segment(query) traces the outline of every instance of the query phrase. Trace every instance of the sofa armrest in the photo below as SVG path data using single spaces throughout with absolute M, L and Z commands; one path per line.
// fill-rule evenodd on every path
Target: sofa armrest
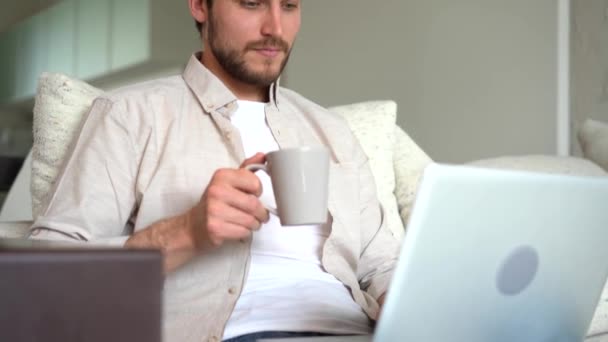
M 0 222 L 0 238 L 24 238 L 28 234 L 29 230 L 33 223 L 32 221 L 21 221 L 17 222 Z

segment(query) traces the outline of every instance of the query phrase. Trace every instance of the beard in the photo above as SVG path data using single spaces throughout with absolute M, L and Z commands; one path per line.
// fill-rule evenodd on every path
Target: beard
M 232 77 L 244 83 L 256 86 L 269 86 L 277 80 L 288 62 L 291 51 L 288 43 L 278 37 L 271 37 L 258 41 L 248 43 L 242 51 L 230 46 L 229 45 L 229 39 L 223 39 L 218 29 L 218 25 L 212 16 L 210 16 L 208 22 L 207 34 L 210 48 L 222 68 Z M 264 71 L 258 71 L 252 70 L 245 60 L 245 53 L 264 47 L 278 49 L 286 55 L 281 62 L 278 70 L 273 70 L 273 63 L 271 59 L 264 61 Z

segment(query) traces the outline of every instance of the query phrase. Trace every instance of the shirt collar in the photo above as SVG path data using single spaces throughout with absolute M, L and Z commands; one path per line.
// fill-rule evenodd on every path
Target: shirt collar
M 214 110 L 220 109 L 229 105 L 236 103 L 237 99 L 235 95 L 228 89 L 224 83 L 201 63 L 200 58 L 203 52 L 197 52 L 191 56 L 186 66 L 182 76 L 188 86 L 197 98 L 204 110 L 208 113 Z M 269 87 L 269 98 L 271 103 L 278 107 L 277 94 L 279 87 L 279 79 Z

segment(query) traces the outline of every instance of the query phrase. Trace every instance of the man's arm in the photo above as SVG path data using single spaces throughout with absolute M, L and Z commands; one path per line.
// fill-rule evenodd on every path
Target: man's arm
M 127 224 L 136 203 L 136 181 L 140 165 L 141 151 L 138 139 L 148 135 L 149 127 L 143 126 L 137 119 L 137 115 L 127 115 L 127 106 L 125 101 L 116 101 L 107 97 L 100 97 L 94 101 L 77 138 L 71 144 L 72 150 L 67 153 L 63 168 L 55 180 L 53 189 L 45 197 L 48 203 L 41 203 L 41 212 L 31 228 L 30 238 L 92 243 L 116 247 L 123 246 L 127 238 L 125 234 Z M 45 171 L 45 160 L 41 159 L 38 166 Z
M 169 273 L 188 261 L 196 255 L 196 251 L 192 230 L 192 224 L 189 212 L 175 217 L 165 219 L 153 224 L 145 229 L 135 233 L 129 237 L 124 246 L 127 248 L 140 249 L 146 249 L 148 248 L 160 250 L 164 257 L 163 261 L 165 273 Z
M 375 184 L 368 160 L 360 166 L 360 202 L 361 204 L 360 215 L 361 228 L 364 233 L 363 236 L 369 237 L 364 246 L 360 256 L 359 265 L 357 272 L 361 288 L 377 300 L 381 307 L 382 306 L 398 257 L 400 243 L 392 234 L 389 230 L 384 219 L 384 212 L 377 198 Z
M 132 235 L 124 245 L 128 248 L 148 248 L 159 249 L 164 257 L 164 268 L 166 273 L 170 273 L 200 253 L 220 246 L 227 240 L 235 240 L 249 237 L 252 231 L 260 228 L 263 222 L 267 222 L 269 218 L 267 210 L 263 206 L 258 198 L 262 192 L 261 182 L 253 173 L 244 169 L 246 165 L 257 163 L 263 163 L 265 158 L 264 154 L 257 154 L 243 162 L 239 170 L 223 169 L 216 171 L 205 191 L 200 202 L 184 214 L 162 220 Z
M 382 309 L 382 307 L 383 307 L 386 295 L 386 292 L 382 294 L 378 299 L 378 303 Z
M 30 238 L 67 241 L 118 247 L 160 249 L 165 258 L 165 270 L 172 271 L 201 251 L 219 246 L 226 240 L 246 237 L 268 219 L 268 214 L 257 197 L 261 192 L 261 183 L 253 173 L 243 169 L 224 169 L 216 171 L 209 184 L 193 184 L 192 186 L 207 186 L 200 202 L 184 214 L 164 219 L 130 236 L 125 236 L 125 225 L 130 219 L 136 203 L 136 184 L 143 152 L 149 139 L 150 129 L 146 122 L 134 113 L 129 113 L 126 101 L 101 97 L 94 102 L 62 172 L 57 178 L 54 193 L 50 194 L 50 202 L 31 228 Z M 264 163 L 265 155 L 259 153 L 242 164 Z

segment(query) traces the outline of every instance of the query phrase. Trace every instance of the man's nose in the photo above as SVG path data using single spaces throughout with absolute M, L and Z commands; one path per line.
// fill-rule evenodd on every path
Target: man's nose
M 282 22 L 282 17 L 281 8 L 280 4 L 274 4 L 270 6 L 265 18 L 262 29 L 262 34 L 266 36 L 270 36 L 281 37 L 283 33 Z

